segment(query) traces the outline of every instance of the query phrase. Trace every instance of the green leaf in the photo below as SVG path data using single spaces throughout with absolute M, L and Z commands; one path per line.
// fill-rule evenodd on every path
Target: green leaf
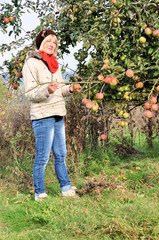
M 130 30 L 133 30 L 134 28 L 134 26 L 128 26 L 129 31 Z
M 10 31 L 8 35 L 11 36 L 11 35 L 13 32 L 14 31 Z
M 153 48 L 150 48 L 148 52 L 148 54 L 150 54 L 154 51 Z
M 156 71 L 152 74 L 155 76 L 159 76 L 159 71 Z

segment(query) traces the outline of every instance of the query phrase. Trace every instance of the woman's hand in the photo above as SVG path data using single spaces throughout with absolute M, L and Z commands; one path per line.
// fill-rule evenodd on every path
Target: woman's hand
M 62 83 L 57 82 L 53 82 L 49 84 L 48 89 L 49 94 L 51 94 L 55 92 L 58 88 L 58 86 Z
M 79 83 L 76 83 L 72 84 L 69 88 L 70 92 L 80 92 L 81 88 L 82 88 Z

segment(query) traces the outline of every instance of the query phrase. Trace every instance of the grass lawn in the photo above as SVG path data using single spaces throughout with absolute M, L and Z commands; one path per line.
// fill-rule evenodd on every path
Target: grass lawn
M 48 166 L 46 174 L 46 189 L 50 198 L 42 202 L 35 202 L 33 196 L 28 188 L 25 192 L 20 192 L 17 185 L 8 180 L 1 179 L 0 202 L 0 233 L 0 240 L 48 240 L 52 239 L 56 240 L 90 239 L 94 240 L 99 239 L 153 239 L 159 239 L 159 167 L 157 158 L 153 158 L 145 157 L 144 159 L 122 162 L 114 165 L 107 159 L 102 172 L 85 178 L 82 176 L 71 176 L 73 184 L 78 186 L 80 198 L 74 199 L 61 197 L 60 190 L 56 179 L 52 174 L 52 166 Z

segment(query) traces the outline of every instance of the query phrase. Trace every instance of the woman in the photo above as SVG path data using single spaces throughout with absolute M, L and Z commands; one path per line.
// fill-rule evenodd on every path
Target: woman
M 36 36 L 36 44 L 37 50 L 28 52 L 23 69 L 23 76 L 26 96 L 31 102 L 30 115 L 35 136 L 36 148 L 36 155 L 33 170 L 33 177 L 35 193 L 35 200 L 38 201 L 42 200 L 47 197 L 45 190 L 44 180 L 45 168 L 50 156 L 51 148 L 53 152 L 55 169 L 62 193 L 63 196 L 76 196 L 75 187 L 71 187 L 70 179 L 69 178 L 65 161 L 66 151 L 65 130 L 63 117 L 66 113 L 64 97 L 68 97 L 74 92 L 79 92 L 81 87 L 75 90 L 73 85 L 65 85 L 63 81 L 56 57 L 58 46 L 57 38 L 55 32 L 51 30 L 43 30 Z

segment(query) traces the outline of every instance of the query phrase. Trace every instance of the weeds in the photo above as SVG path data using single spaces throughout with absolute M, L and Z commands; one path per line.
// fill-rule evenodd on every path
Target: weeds
M 67 239 L 71 240 L 76 239 L 126 239 L 150 239 L 157 240 L 159 237 L 159 207 L 158 176 L 159 174 L 158 161 L 152 160 L 146 158 L 141 161 L 135 161 L 128 163 L 121 163 L 113 167 L 109 160 L 101 173 L 84 178 L 79 175 L 71 180 L 78 188 L 80 199 L 62 198 L 56 177 L 52 175 L 52 167 L 47 168 L 46 185 L 46 189 L 49 189 L 49 198 L 43 202 L 35 202 L 32 196 L 28 196 L 29 188 L 25 194 L 19 192 L 14 184 L 11 186 L 7 181 L 1 180 L 1 198 L 0 202 L 1 210 L 0 214 L 3 228 L 2 232 L 3 239 L 14 240 L 27 239 L 25 240 L 36 239 Z M 52 190 L 48 187 L 52 185 Z

